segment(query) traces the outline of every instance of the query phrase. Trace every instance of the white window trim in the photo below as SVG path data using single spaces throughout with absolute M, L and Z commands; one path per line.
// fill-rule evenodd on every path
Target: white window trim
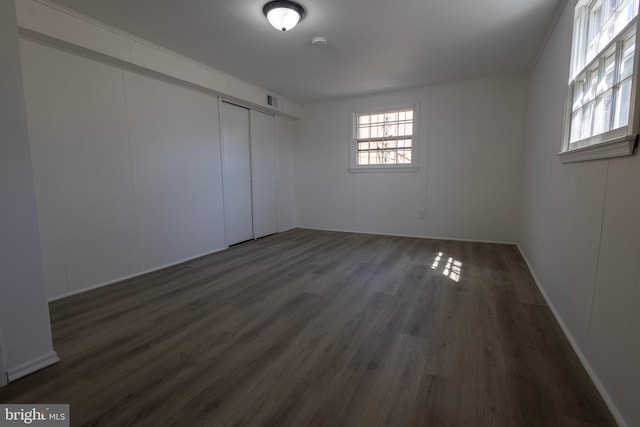
M 568 90 L 566 98 L 564 128 L 562 145 L 561 150 L 558 154 L 563 163 L 570 163 L 635 155 L 637 151 L 640 120 L 640 99 L 637 95 L 638 89 L 638 79 L 640 71 L 640 15 L 636 20 L 636 47 L 634 59 L 634 71 L 632 79 L 632 88 L 629 109 L 630 109 L 628 126 L 616 129 L 571 143 L 570 142 L 571 122 L 574 80 L 579 73 L 574 73 L 573 64 L 571 64 L 570 77 L 568 84 Z M 581 0 L 570 2 L 573 6 L 572 12 L 575 13 L 575 9 Z M 573 63 L 573 35 L 571 53 Z M 614 40 L 602 51 L 606 51 Z M 628 29 L 624 29 L 620 34 L 625 33 Z M 599 58 L 595 57 L 591 63 Z M 569 147 L 574 144 L 576 148 Z
M 625 136 L 617 140 L 613 140 L 580 148 L 570 150 L 559 153 L 562 162 L 565 163 L 577 162 L 634 155 L 637 150 L 637 137 L 629 136 Z
M 419 102 L 412 103 L 383 105 L 373 108 L 363 108 L 352 111 L 350 115 L 350 130 L 349 155 L 350 163 L 348 171 L 354 173 L 379 172 L 419 172 L 418 161 L 419 131 L 420 125 Z M 400 165 L 395 164 L 389 165 L 357 165 L 357 119 L 358 115 L 363 114 L 379 113 L 396 110 L 402 110 L 404 109 L 413 109 L 413 117 L 412 156 L 412 164 Z

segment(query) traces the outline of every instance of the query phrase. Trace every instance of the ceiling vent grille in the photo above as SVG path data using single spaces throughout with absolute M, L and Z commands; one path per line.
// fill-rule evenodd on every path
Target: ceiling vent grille
M 275 96 L 268 94 L 266 96 L 266 104 L 274 108 L 278 108 L 278 98 Z

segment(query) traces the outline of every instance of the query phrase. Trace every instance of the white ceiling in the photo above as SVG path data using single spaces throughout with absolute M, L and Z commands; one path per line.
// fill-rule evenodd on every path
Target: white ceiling
M 272 28 L 261 13 L 265 0 L 54 0 L 60 4 L 253 83 L 301 102 L 307 102 L 341 96 L 384 91 L 528 70 L 562 0 L 301 0 L 308 14 L 292 31 L 281 33 Z M 315 36 L 327 36 L 329 43 L 326 48 L 313 47 L 310 39 Z

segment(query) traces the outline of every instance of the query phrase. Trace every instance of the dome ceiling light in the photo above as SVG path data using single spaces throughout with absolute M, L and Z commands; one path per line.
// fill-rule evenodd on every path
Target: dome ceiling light
M 304 7 L 294 1 L 286 0 L 274 0 L 265 4 L 263 8 L 263 12 L 270 24 L 276 29 L 280 31 L 288 31 L 295 27 L 300 20 L 305 16 L 305 11 Z

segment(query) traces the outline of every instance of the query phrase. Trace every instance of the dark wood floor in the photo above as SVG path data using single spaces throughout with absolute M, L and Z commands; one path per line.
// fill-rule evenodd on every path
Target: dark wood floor
M 0 402 L 70 403 L 72 425 L 149 426 L 536 426 L 611 426 L 616 425 L 542 299 L 515 246 L 298 230 L 292 230 L 173 267 L 52 303 L 51 310 L 54 344 L 62 360 L 59 364 L 0 389 Z

